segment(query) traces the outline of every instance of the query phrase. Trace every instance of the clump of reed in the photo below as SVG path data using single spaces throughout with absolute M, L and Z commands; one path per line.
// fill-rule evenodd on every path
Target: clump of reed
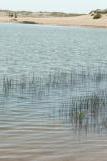
M 62 110 L 60 112 L 60 116 L 61 114 L 63 119 L 65 118 L 71 122 L 72 126 L 76 128 L 77 129 L 88 129 L 93 128 L 95 131 L 95 126 L 97 130 L 99 125 L 103 127 L 103 126 L 105 123 L 105 121 L 103 125 L 104 116 L 105 118 L 104 114 L 105 108 L 107 104 L 107 95 L 103 95 L 91 94 L 93 95 L 85 96 L 79 96 L 70 98 L 68 102 L 64 102 L 62 105 Z
M 82 70 L 76 71 L 78 70 L 72 70 L 68 72 L 66 72 L 62 70 L 58 70 L 55 72 L 50 73 L 45 76 L 39 76 L 34 74 L 28 75 L 27 76 L 23 75 L 18 78 L 9 78 L 9 76 L 8 75 L 3 77 L 2 85 L 4 89 L 10 89 L 18 87 L 18 88 L 23 89 L 38 87 L 43 86 L 47 88 L 50 87 L 58 89 L 63 88 L 77 88 L 78 84 L 80 86 L 86 84 L 87 82 L 87 86 L 88 88 L 88 84 L 93 83 L 97 84 L 103 81 L 106 81 L 107 79 L 107 73 L 105 71 L 101 70 L 94 70 L 93 68 L 93 71 L 81 69 Z

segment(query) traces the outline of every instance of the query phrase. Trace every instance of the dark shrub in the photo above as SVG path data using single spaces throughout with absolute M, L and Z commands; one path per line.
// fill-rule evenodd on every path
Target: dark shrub
M 99 19 L 103 16 L 99 13 L 96 13 L 93 17 L 93 19 Z

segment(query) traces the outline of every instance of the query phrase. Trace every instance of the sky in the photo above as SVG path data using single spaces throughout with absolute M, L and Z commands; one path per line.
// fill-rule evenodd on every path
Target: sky
M 68 12 L 73 13 L 71 12 L 78 13 L 85 13 L 89 12 L 94 9 L 103 9 L 107 8 L 107 0 L 0 0 L 0 9 L 6 9 L 17 10 L 21 10 L 38 11 L 53 11 Z

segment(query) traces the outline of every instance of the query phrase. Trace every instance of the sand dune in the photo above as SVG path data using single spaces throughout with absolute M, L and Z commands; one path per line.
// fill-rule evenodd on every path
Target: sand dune
M 42 18 L 26 17 L 20 17 L 16 19 L 12 18 L 10 18 L 7 16 L 1 16 L 0 19 L 0 23 L 4 23 L 8 22 L 13 23 L 11 22 L 16 23 L 22 23 L 26 21 L 34 23 L 34 22 L 38 24 L 51 25 L 57 25 L 72 26 L 83 26 L 98 27 L 102 27 L 107 28 L 107 15 L 103 15 L 102 18 L 98 19 L 93 19 L 93 17 L 89 15 L 80 15 L 82 16 L 70 17 L 46 17 L 44 18 L 40 17 Z

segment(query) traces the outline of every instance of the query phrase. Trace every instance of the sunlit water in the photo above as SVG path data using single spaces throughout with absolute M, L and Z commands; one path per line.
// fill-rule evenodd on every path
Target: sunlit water
M 75 160 L 84 161 L 88 158 L 97 160 L 103 158 L 103 161 L 106 161 L 106 154 L 107 140 L 106 141 L 107 132 L 107 83 L 107 30 L 103 29 L 95 29 L 49 26 L 1 24 L 0 27 L 0 161 L 45 161 L 66 160 L 73 161 Z

